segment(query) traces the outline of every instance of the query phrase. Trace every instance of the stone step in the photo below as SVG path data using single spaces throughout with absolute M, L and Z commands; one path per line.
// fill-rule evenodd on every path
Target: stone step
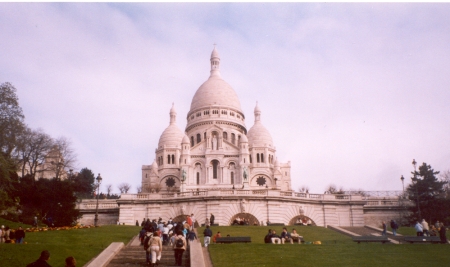
M 122 249 L 111 261 L 107 266 L 109 267 L 130 266 L 147 266 L 146 261 L 146 254 L 142 246 L 127 246 Z M 170 267 L 175 266 L 174 252 L 171 246 L 163 246 L 163 249 L 160 263 L 158 267 Z M 189 267 L 190 260 L 189 257 L 189 251 L 186 251 L 183 255 L 183 267 Z

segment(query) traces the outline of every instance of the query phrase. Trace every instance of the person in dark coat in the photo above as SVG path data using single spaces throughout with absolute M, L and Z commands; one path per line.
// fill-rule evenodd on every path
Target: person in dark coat
M 441 243 L 446 244 L 447 242 L 446 233 L 446 229 L 443 223 L 441 221 L 440 226 L 439 233 L 440 235 Z
M 48 250 L 43 250 L 45 251 L 42 251 L 39 259 L 34 262 L 27 265 L 27 267 L 50 267 L 52 266 L 47 263 L 48 259 L 49 261 L 50 255 L 50 254 Z
M 17 229 L 15 233 L 16 243 L 19 244 L 23 244 L 23 241 L 25 237 L 25 233 L 21 226 L 19 226 L 18 231 Z
M 211 212 L 210 220 L 209 220 L 211 225 L 215 224 L 214 223 L 215 217 Z

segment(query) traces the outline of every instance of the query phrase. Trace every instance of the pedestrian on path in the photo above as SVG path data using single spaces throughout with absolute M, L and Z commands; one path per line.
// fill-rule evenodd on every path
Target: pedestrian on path
M 180 230 L 176 233 L 176 237 L 173 246 L 175 261 L 177 266 L 182 266 L 182 260 L 183 254 L 186 249 L 187 245 L 185 237 L 183 235 L 181 230 Z

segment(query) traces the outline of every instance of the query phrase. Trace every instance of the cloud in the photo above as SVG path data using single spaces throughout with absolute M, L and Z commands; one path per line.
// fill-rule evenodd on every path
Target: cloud
M 40 127 L 54 137 L 63 136 L 72 139 L 81 166 L 102 173 L 106 183 L 117 185 L 126 180 L 135 187 L 141 182 L 141 166 L 152 163 L 159 136 L 168 125 L 170 108 L 173 102 L 178 112 L 177 125 L 184 130 L 191 100 L 196 90 L 209 77 L 209 59 L 213 43 L 217 43 L 221 59 L 222 77 L 235 89 L 246 117 L 247 130 L 253 125 L 253 110 L 257 100 L 262 111 L 262 122 L 271 133 L 281 162 L 291 161 L 293 188 L 308 184 L 310 191 L 320 193 L 331 183 L 348 188 L 361 188 L 365 190 L 401 190 L 400 175 L 407 177 L 412 169 L 412 158 L 432 165 L 435 170 L 448 170 L 450 158 L 448 89 L 450 82 L 447 72 L 449 61 L 449 6 L 444 4 L 366 3 L 224 3 L 142 3 L 136 4 L 114 3 L 0 3 L 0 37 L 3 41 L 0 53 L 0 80 L 15 84 L 28 124 L 34 128 Z

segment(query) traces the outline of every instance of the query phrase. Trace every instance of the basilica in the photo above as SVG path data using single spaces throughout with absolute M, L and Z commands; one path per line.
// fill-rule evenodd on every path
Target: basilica
M 142 192 L 156 192 L 185 191 L 234 188 L 251 189 L 271 188 L 286 191 L 291 190 L 290 163 L 279 163 L 276 156 L 276 150 L 270 133 L 262 123 L 262 113 L 257 103 L 254 112 L 254 125 L 248 129 L 245 123 L 245 115 L 242 110 L 240 101 L 235 91 L 222 77 L 220 71 L 220 59 L 218 51 L 214 47 L 210 60 L 211 69 L 209 78 L 198 88 L 192 99 L 190 109 L 186 117 L 187 123 L 184 132 L 177 125 L 177 113 L 174 106 L 170 109 L 170 124 L 161 134 L 152 165 L 143 165 L 142 170 Z
M 277 160 L 276 148 L 270 133 L 263 123 L 263 113 L 257 102 L 254 111 L 253 125 L 248 129 L 238 96 L 231 86 L 223 80 L 220 71 L 220 58 L 216 48 L 211 52 L 210 63 L 211 68 L 209 77 L 197 90 L 193 96 L 184 131 L 177 126 L 177 113 L 174 105 L 170 108 L 168 126 L 162 133 L 156 148 L 153 164 L 142 166 L 142 191 L 136 194 L 122 194 L 118 200 L 103 200 L 99 205 L 91 200 L 84 200 L 77 205 L 82 214 L 81 223 L 88 224 L 94 220 L 98 208 L 100 224 L 119 223 L 129 225 L 133 225 L 144 218 L 160 218 L 181 221 L 193 213 L 200 224 L 207 221 L 210 215 L 214 214 L 216 223 L 220 225 L 229 225 L 238 220 L 243 219 L 251 225 L 281 224 L 286 225 L 302 224 L 322 226 L 361 226 L 367 223 L 392 218 L 401 217 L 401 207 L 398 203 L 398 199 L 374 198 L 360 195 L 326 194 L 314 194 L 292 190 L 290 162 L 282 163 Z

